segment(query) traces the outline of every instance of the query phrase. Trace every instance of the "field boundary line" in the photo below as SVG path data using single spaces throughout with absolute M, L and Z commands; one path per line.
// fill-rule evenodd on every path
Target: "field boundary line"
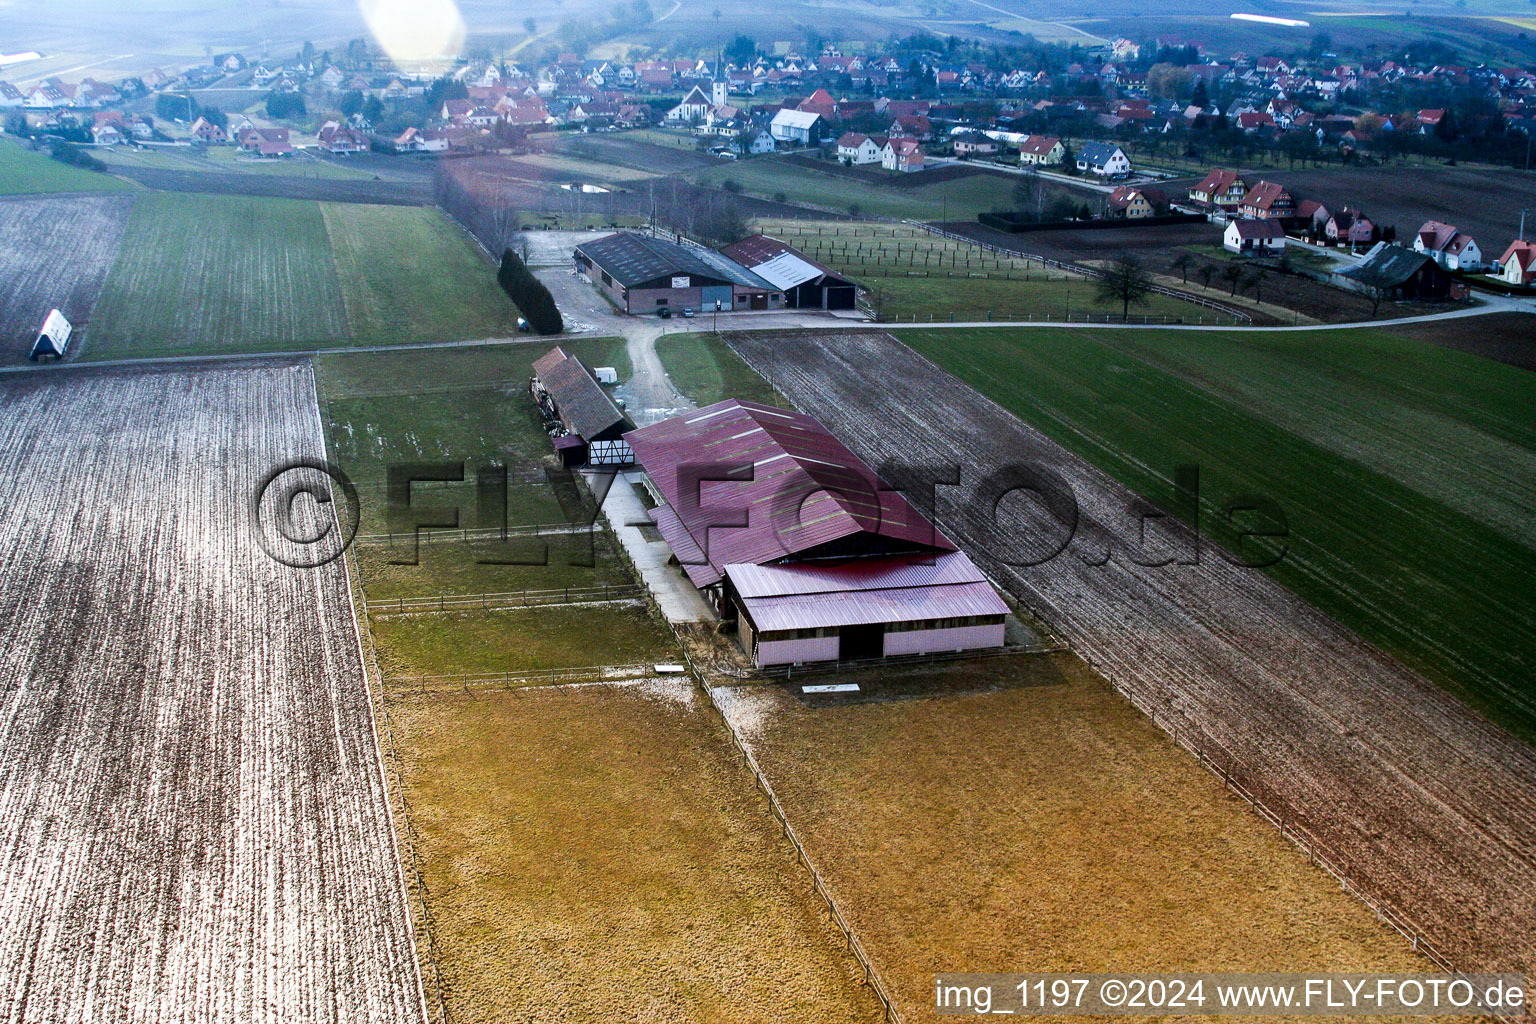
M 363 686 L 370 711 L 370 731 L 392 842 L 397 879 L 403 903 L 418 995 L 423 1021 L 433 1021 L 421 965 L 424 957 L 430 966 L 440 1024 L 450 1024 L 441 969 L 437 961 L 431 916 L 426 897 L 426 887 L 411 834 L 413 827 L 398 764 L 398 756 L 382 692 L 376 693 L 369 679 L 369 665 L 382 684 L 383 678 L 372 655 L 371 628 L 368 621 L 366 595 L 362 592 L 360 574 L 354 576 L 351 551 L 344 552 L 341 561 Z M 329 460 L 326 418 L 313 365 L 309 363 L 322 456 Z M 413 904 L 421 916 L 426 950 L 418 941 Z M 393 789 L 399 799 L 404 830 L 399 826 L 390 794 Z M 341 531 L 336 499 L 329 502 L 334 526 Z M 380 743 L 379 724 L 382 720 L 388 747 L 388 770 L 384 745 Z M 417 886 L 414 896 L 406 877 L 406 859 Z M 369 630 L 369 643 L 364 647 L 363 630 Z M 395 787 L 390 786 L 389 772 L 394 772 Z M 407 855 L 401 856 L 402 835 Z M 363 610 L 359 616 L 359 599 Z
M 753 754 L 717 700 L 691 656 L 676 625 L 663 614 L 657 599 L 631 559 L 628 551 L 623 544 L 616 544 L 615 549 L 633 577 L 639 580 L 651 612 L 660 617 L 672 634 L 687 674 L 704 693 L 710 705 L 719 716 L 733 745 L 744 759 L 758 788 L 767 801 L 770 812 L 779 823 L 784 837 L 790 842 L 798 861 L 810 875 L 813 890 L 820 899 L 832 922 L 843 934 L 850 954 L 864 971 L 864 980 L 884 1009 L 886 1024 L 902 1024 L 903 1019 L 872 960 L 855 933 L 819 871 L 813 863 L 772 787 Z

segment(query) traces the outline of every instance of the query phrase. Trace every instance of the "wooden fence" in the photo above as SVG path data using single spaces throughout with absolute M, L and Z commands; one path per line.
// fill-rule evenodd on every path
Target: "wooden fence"
M 467 691 L 478 688 L 524 689 L 560 684 L 601 684 L 655 677 L 659 674 L 654 663 L 611 665 L 518 670 L 498 673 L 468 673 L 437 675 L 408 675 L 388 677 L 387 682 L 420 689 L 453 687 Z
M 615 601 L 632 601 L 643 597 L 644 590 L 636 584 L 600 585 L 487 593 L 375 599 L 371 603 L 371 612 L 379 615 L 442 612 L 479 609 L 484 610 Z

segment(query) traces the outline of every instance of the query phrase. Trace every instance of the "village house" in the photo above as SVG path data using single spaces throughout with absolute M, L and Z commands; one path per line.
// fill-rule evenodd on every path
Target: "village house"
M 1536 243 L 1524 241 L 1514 241 L 1508 248 L 1498 262 L 1499 269 L 1498 277 L 1506 283 L 1521 286 L 1529 286 L 1536 285 Z
M 1156 190 L 1143 188 L 1136 186 L 1119 186 L 1109 196 L 1106 201 L 1106 214 L 1111 218 L 1134 219 L 1143 219 L 1159 215 L 1167 210 L 1169 204 L 1166 195 Z
M 1239 207 L 1247 191 L 1247 186 L 1239 173 L 1234 170 L 1213 169 L 1200 182 L 1190 188 L 1188 198 L 1197 205 L 1213 207 L 1219 210 L 1231 211 Z
M 990 156 L 998 154 L 1002 145 L 996 140 L 977 132 L 967 132 L 950 137 L 954 153 L 957 157 Z
M 1331 243 L 1353 249 L 1371 245 L 1376 239 L 1377 232 L 1374 224 L 1357 210 L 1345 207 L 1328 218 L 1323 229 L 1323 234 Z
M 1130 173 L 1131 165 L 1127 156 L 1119 146 L 1111 143 L 1085 142 L 1077 156 L 1076 167 L 1080 172 L 1091 173 L 1100 177 L 1111 177 L 1122 176 Z
M 1029 135 L 1019 142 L 1020 165 L 1057 165 L 1063 161 L 1065 154 L 1065 147 L 1060 138 L 1042 135 Z
M 318 143 L 321 150 L 336 155 L 345 155 L 369 151 L 370 143 L 367 135 L 362 132 L 341 124 L 335 121 L 326 121 L 317 134 Z
M 838 159 L 845 164 L 859 165 L 881 162 L 882 145 L 869 136 L 861 133 L 846 132 L 836 142 Z
M 925 157 L 921 145 L 913 138 L 889 138 L 880 156 L 883 169 L 906 173 L 923 170 Z
M 1242 216 L 1255 219 L 1284 219 L 1295 215 L 1296 205 L 1292 196 L 1285 188 L 1277 183 L 1261 180 L 1250 189 L 1241 200 L 1239 211 Z
M 1432 220 L 1425 222 L 1419 229 L 1412 244 L 1415 251 L 1426 253 L 1447 270 L 1475 272 L 1482 268 L 1481 252 L 1476 242 L 1454 226 Z
M 1234 219 L 1229 221 L 1223 235 L 1223 247 L 1232 252 L 1247 255 L 1257 255 L 1283 252 L 1286 242 L 1284 228 L 1275 220 Z
M 294 150 L 289 140 L 289 130 L 285 128 L 258 128 L 247 126 L 240 129 L 237 135 L 238 146 L 243 151 L 267 158 L 281 158 L 291 156 Z
M 195 142 L 206 144 L 221 144 L 228 142 L 228 135 L 224 129 L 210 122 L 205 117 L 199 117 L 191 126 L 189 132 L 190 138 Z

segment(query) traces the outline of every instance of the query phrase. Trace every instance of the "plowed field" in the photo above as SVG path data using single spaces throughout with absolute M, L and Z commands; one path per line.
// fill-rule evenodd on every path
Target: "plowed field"
M 343 567 L 291 569 L 267 556 L 251 529 L 248 503 L 264 473 L 294 457 L 324 455 L 309 365 L 266 364 L 168 374 L 69 371 L 0 382 L 0 550 L 5 551 L 0 638 L 0 1020 L 57 1024 L 286 1021 L 399 1024 L 423 1019 L 415 961 Z

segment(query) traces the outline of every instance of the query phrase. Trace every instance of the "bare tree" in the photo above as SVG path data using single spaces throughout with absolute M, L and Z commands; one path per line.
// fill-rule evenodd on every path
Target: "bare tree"
M 1237 289 L 1243 275 L 1243 269 L 1237 264 L 1228 263 L 1220 272 L 1219 278 L 1230 285 L 1230 296 L 1235 297 Z
M 1209 288 L 1212 280 L 1216 272 L 1215 266 L 1209 261 L 1204 261 L 1197 269 L 1196 274 L 1201 280 L 1204 287 Z
M 1191 253 L 1185 252 L 1181 252 L 1172 260 L 1171 267 L 1181 272 L 1183 283 L 1187 284 L 1189 270 L 1195 261 Z
M 1262 302 L 1262 294 L 1261 290 L 1265 275 L 1262 269 L 1257 269 L 1245 276 L 1243 284 L 1245 289 L 1252 289 L 1256 301 Z
M 1103 269 L 1104 276 L 1095 282 L 1095 296 L 1099 302 L 1117 302 L 1122 305 L 1122 317 L 1128 320 L 1130 305 L 1145 305 L 1152 286 L 1151 276 L 1136 257 L 1125 252 Z

